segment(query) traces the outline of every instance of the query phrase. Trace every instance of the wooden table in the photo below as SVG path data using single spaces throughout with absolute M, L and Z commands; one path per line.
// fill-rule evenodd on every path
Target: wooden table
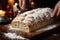
M 60 40 L 60 30 L 59 32 L 60 28 L 60 25 L 58 26 L 57 27 L 52 29 L 52 30 L 47 31 L 40 34 L 32 37 L 32 38 L 29 39 L 32 40 Z M 6 39 L 3 33 L 0 33 L 0 40 L 11 40 L 7 38 Z
M 36 36 L 31 39 L 32 40 L 60 40 L 60 26 L 56 27 L 58 28 L 53 29 L 42 34 Z

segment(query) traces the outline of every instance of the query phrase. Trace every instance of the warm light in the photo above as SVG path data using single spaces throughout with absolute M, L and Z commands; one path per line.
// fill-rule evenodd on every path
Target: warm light
M 15 3 L 16 6 L 19 4 Z
M 31 2 L 31 6 L 34 6 L 36 4 L 33 2 Z
M 19 4 L 15 3 L 13 6 L 14 13 L 16 11 L 18 11 L 17 5 Z
M 5 15 L 5 11 L 1 10 L 0 11 L 0 16 L 4 16 Z
M 13 6 L 13 7 L 17 7 L 18 4 L 16 2 Z
M 14 4 L 15 0 L 8 0 L 8 1 L 12 6 Z

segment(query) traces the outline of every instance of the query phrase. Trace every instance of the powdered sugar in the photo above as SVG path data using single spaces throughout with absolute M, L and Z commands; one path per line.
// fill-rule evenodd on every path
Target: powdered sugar
M 4 33 L 5 36 L 11 39 L 17 39 L 26 40 L 30 40 L 28 39 L 27 39 L 21 36 L 16 34 L 17 33 Z
M 50 15 L 52 11 L 52 9 L 48 8 L 36 8 L 38 9 L 34 9 L 30 11 L 25 12 L 21 14 L 19 15 L 21 16 L 17 16 L 16 19 L 20 20 L 25 23 L 26 21 L 26 23 L 30 21 L 37 22 L 40 20 L 44 20 L 45 17 L 47 20 L 51 18 L 51 15 Z

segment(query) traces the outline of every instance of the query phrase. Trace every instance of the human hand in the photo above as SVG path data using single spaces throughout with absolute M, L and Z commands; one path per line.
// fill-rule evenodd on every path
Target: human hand
M 21 9 L 22 10 L 26 10 L 26 0 L 19 0 L 19 5 Z
M 60 15 L 60 0 L 56 5 L 54 9 L 52 15 L 51 13 L 51 17 L 58 16 Z

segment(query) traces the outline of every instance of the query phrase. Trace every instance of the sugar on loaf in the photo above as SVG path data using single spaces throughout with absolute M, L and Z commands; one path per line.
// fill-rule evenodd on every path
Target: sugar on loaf
M 50 24 L 53 23 L 53 18 L 52 20 L 51 15 L 52 9 L 48 8 L 36 8 L 38 9 L 34 9 L 30 11 L 25 12 L 21 14 L 17 15 L 11 23 L 12 27 L 18 30 L 29 33 L 39 29 L 45 27 L 45 26 Z

